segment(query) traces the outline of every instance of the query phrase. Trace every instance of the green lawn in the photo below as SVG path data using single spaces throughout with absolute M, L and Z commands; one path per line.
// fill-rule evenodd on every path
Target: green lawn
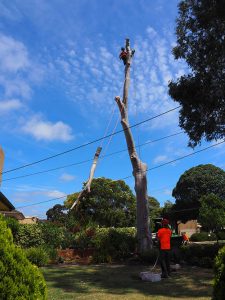
M 192 299 L 199 300 L 209 300 L 212 292 L 212 279 L 213 275 L 211 270 L 198 268 L 187 267 L 183 268 L 177 272 L 172 274 L 171 279 L 164 279 L 160 282 L 153 283 L 141 281 L 138 277 L 139 271 L 146 271 L 147 267 L 139 266 L 109 265 L 91 266 L 67 266 L 63 265 L 59 267 L 47 267 L 42 269 L 48 286 L 48 300 L 86 299 L 95 300 L 130 299 L 136 300 L 141 299 L 164 300 L 173 300 L 177 299 L 188 300 Z

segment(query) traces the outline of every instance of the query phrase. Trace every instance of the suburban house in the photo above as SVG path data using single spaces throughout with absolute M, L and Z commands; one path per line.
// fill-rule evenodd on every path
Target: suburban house
M 12 217 L 18 220 L 19 221 L 25 219 L 24 215 L 20 212 L 14 209 L 16 208 L 12 205 L 12 204 L 1 191 L 0 193 L 0 214 L 1 214 L 7 217 Z
M 200 232 L 201 225 L 196 221 L 198 220 L 192 220 L 188 221 L 186 223 L 178 222 L 177 226 L 178 228 L 178 234 L 181 235 L 183 234 L 181 233 L 186 233 L 188 237 L 191 237 L 192 234 Z
M 22 220 L 19 220 L 19 223 L 24 224 L 34 224 L 38 222 L 39 220 L 37 217 L 33 216 L 24 216 L 26 217 Z

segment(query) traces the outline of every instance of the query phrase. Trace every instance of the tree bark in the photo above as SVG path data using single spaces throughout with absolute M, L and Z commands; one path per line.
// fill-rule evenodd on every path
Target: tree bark
M 91 168 L 88 181 L 87 182 L 84 188 L 79 194 L 76 200 L 71 207 L 71 210 L 78 204 L 84 192 L 87 191 L 89 194 L 90 192 L 91 185 L 94 175 L 94 174 L 97 164 L 98 159 L 102 149 L 101 147 L 98 147 L 95 154 L 93 162 Z
M 132 52 L 130 46 L 129 39 L 126 39 L 126 45 L 127 59 L 125 67 L 125 76 L 123 92 L 123 100 L 121 101 L 120 97 L 116 95 L 115 100 L 119 108 L 121 116 L 121 122 L 124 132 L 127 145 L 128 151 L 132 166 L 133 170 L 133 175 L 135 179 L 135 187 L 137 206 L 137 228 L 138 250 L 139 253 L 142 253 L 152 248 L 152 238 L 150 230 L 149 221 L 148 204 L 147 181 L 146 175 L 147 165 L 140 160 L 137 153 L 131 131 L 129 127 L 128 114 L 128 95 L 130 80 L 130 68 L 132 56 Z

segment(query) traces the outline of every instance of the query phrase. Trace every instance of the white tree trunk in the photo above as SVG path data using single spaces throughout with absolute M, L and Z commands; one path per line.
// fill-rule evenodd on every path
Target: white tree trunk
M 140 160 L 137 153 L 131 131 L 129 127 L 128 114 L 128 94 L 130 79 L 130 67 L 131 63 L 132 53 L 130 48 L 129 39 L 126 39 L 126 43 L 127 61 L 125 67 L 125 76 L 123 92 L 123 98 L 122 102 L 119 96 L 115 97 L 115 101 L 116 101 L 120 111 L 121 117 L 121 122 L 124 132 L 131 162 L 133 169 L 133 175 L 135 179 L 135 187 L 137 206 L 137 228 L 138 250 L 140 254 L 152 248 L 152 240 L 149 223 L 148 202 L 147 184 L 147 180 L 146 175 L 147 165 Z

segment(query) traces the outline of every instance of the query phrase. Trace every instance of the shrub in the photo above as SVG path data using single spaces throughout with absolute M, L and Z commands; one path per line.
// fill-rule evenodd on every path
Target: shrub
M 93 261 L 98 262 L 109 262 L 113 260 L 113 259 L 117 260 L 121 260 L 128 257 L 135 251 L 136 241 L 136 230 L 133 228 L 100 228 L 96 230 L 96 234 L 93 238 L 93 243 L 95 250 L 93 257 Z
M 215 234 L 214 233 L 210 233 L 210 234 L 206 232 L 201 232 L 199 233 L 194 233 L 190 238 L 190 240 L 195 242 L 208 241 L 216 241 L 217 239 Z
M 87 230 L 84 230 L 80 231 L 75 234 L 74 245 L 77 248 L 81 248 L 79 249 L 83 250 L 87 248 L 93 247 L 93 236 L 88 235 L 86 231 Z
M 56 248 L 47 246 L 48 247 L 44 247 L 45 250 L 48 255 L 49 259 L 49 263 L 56 263 L 58 261 L 59 255 L 58 257 L 58 252 Z
M 10 217 L 9 217 L 5 218 L 5 219 L 8 229 L 9 227 L 11 231 L 14 239 L 15 239 L 15 237 L 17 234 L 19 230 L 19 226 L 20 226 L 18 221 L 14 218 Z
M 0 278 L 1 276 L 0 285 L 0 291 L 1 299 L 28 299 L 33 300 L 42 299 L 46 299 L 46 285 L 43 276 L 36 266 L 33 266 L 26 257 L 25 253 L 21 248 L 17 247 L 13 244 L 13 239 L 11 231 L 7 227 L 6 223 L 0 214 Z
M 213 292 L 213 299 L 216 300 L 222 300 L 224 299 L 225 291 L 225 245 L 219 252 L 215 260 L 215 264 L 214 271 L 215 275 L 214 279 Z
M 38 248 L 33 247 L 25 250 L 26 255 L 29 261 L 33 264 L 34 264 L 39 267 L 43 266 L 47 264 L 49 260 L 49 256 L 45 249 L 41 247 L 36 247 Z
M 181 254 L 183 259 L 188 263 L 205 267 L 212 267 L 214 258 L 215 258 L 217 254 L 220 247 L 222 247 L 218 244 L 210 245 L 199 245 L 193 244 L 195 245 L 190 245 L 182 246 L 181 249 Z
M 219 231 L 218 234 L 218 239 L 221 240 L 225 240 L 225 231 Z
M 62 227 L 60 227 L 55 224 L 51 222 L 47 222 L 45 223 L 39 223 L 38 226 L 40 229 L 42 233 L 42 238 L 44 241 L 45 245 L 51 245 L 51 247 L 55 248 L 59 248 L 63 244 L 65 236 L 65 229 Z
M 27 248 L 40 246 L 44 244 L 43 236 L 41 228 L 37 225 L 39 224 L 20 224 L 19 226 L 19 230 L 15 237 L 16 244 L 22 247 L 23 248 Z

